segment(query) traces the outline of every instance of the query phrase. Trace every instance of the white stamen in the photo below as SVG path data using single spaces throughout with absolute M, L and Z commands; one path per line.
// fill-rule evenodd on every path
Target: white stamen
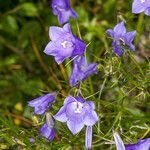
M 65 48 L 67 47 L 67 43 L 69 42 L 65 41 L 60 44 L 64 47 L 62 48 Z
M 80 67 L 81 71 L 86 71 L 87 67 L 88 66 L 82 66 Z
M 145 1 L 146 0 L 141 0 L 141 3 L 144 3 Z
M 125 45 L 125 41 L 121 38 L 120 39 L 123 43 L 123 45 Z
M 83 104 L 79 102 L 75 102 L 76 107 L 74 111 L 76 113 L 81 113 L 82 112 Z

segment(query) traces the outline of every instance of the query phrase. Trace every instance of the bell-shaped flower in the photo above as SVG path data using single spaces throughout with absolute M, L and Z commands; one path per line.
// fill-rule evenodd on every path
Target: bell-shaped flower
M 51 40 L 47 45 L 44 51 L 47 55 L 51 55 L 55 57 L 56 62 L 59 64 L 63 62 L 65 58 L 73 57 L 77 55 L 80 55 L 84 53 L 86 46 L 84 42 L 80 39 L 72 34 L 69 24 L 66 24 L 62 27 L 64 28 L 56 27 L 57 26 L 50 27 L 49 31 L 49 35 Z
M 34 113 L 37 114 L 43 114 L 47 111 L 46 110 L 50 108 L 52 103 L 55 103 L 56 95 L 56 93 L 48 93 L 48 94 L 41 96 L 35 99 L 28 102 L 28 105 L 32 107 L 34 107 Z
M 92 126 L 87 126 L 86 129 L 85 140 L 85 144 L 86 150 L 91 150 L 92 148 Z
M 113 45 L 113 50 L 116 55 L 121 56 L 123 53 L 123 45 L 129 46 L 130 50 L 135 50 L 135 48 L 133 44 L 132 43 L 133 40 L 136 34 L 136 31 L 135 30 L 130 32 L 126 32 L 126 29 L 124 25 L 124 22 L 123 21 L 119 23 L 114 27 L 113 31 L 112 29 L 108 29 L 106 32 L 113 38 L 112 47 Z
M 118 134 L 118 133 L 114 131 L 114 138 L 117 150 L 149 150 L 150 148 L 150 138 L 142 139 L 144 140 L 139 140 L 139 142 L 135 144 L 126 144 L 124 145 L 122 140 Z
M 92 101 L 85 101 L 83 98 L 79 97 L 75 97 L 69 96 L 65 99 L 64 104 L 60 109 L 56 115 L 54 115 L 54 118 L 59 121 L 62 122 L 67 122 L 67 125 L 70 131 L 74 134 L 75 134 L 81 131 L 81 130 L 84 126 L 84 125 L 88 126 L 92 126 L 98 121 L 98 117 L 94 109 L 95 109 L 94 102 Z
M 54 121 L 52 117 L 53 116 L 49 116 L 49 119 L 46 119 L 46 123 L 40 128 L 40 134 L 46 138 L 51 141 L 52 140 L 54 139 L 56 133 L 56 129 L 54 127 L 55 123 L 54 125 Z
M 85 57 L 82 55 L 83 56 L 78 56 L 78 57 L 74 59 L 73 64 L 73 68 L 72 73 L 70 77 L 70 85 L 73 86 L 77 85 L 79 82 L 83 81 L 89 76 L 93 73 L 96 74 L 97 72 L 96 70 L 97 64 L 95 63 L 88 64 L 88 63 Z
M 145 138 L 147 139 L 139 140 L 138 143 L 134 144 L 127 144 L 125 145 L 126 149 L 127 150 L 150 150 L 150 138 Z
M 67 22 L 68 21 L 70 17 L 75 18 L 77 18 L 78 17 L 75 11 L 71 8 L 70 4 L 70 0 L 52 0 L 52 10 L 54 15 L 58 16 L 58 19 L 59 23 L 63 24 Z
M 132 4 L 132 13 L 138 14 L 142 12 L 143 12 L 147 15 L 150 16 L 150 0 L 134 0 Z
M 126 150 L 125 147 L 125 146 L 121 138 L 118 134 L 118 133 L 114 131 L 113 135 L 114 137 L 115 142 L 117 150 Z

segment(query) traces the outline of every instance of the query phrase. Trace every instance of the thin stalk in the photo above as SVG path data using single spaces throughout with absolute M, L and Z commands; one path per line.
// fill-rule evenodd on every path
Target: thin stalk
M 27 68 L 31 73 L 33 70 L 31 63 L 30 63 L 28 58 L 23 52 L 23 50 L 21 50 L 18 48 L 14 46 L 8 41 L 6 41 L 1 35 L 0 38 L 0 42 L 6 47 L 10 50 L 19 55 L 24 62 Z
M 79 38 L 82 39 L 82 38 L 79 27 L 78 21 L 76 21 L 77 30 Z
M 49 69 L 44 63 L 38 49 L 36 44 L 34 40 L 33 40 L 31 36 L 31 44 L 34 52 L 40 65 L 47 75 L 50 75 L 50 73 Z
M 143 72 L 143 71 L 140 66 L 136 61 L 130 52 L 129 51 L 129 56 L 134 63 L 136 65 L 140 72 L 143 76 L 145 79 L 145 76 Z
M 100 90 L 99 93 L 98 100 L 99 98 L 98 105 L 98 111 L 100 111 L 100 101 L 103 89 L 104 89 L 105 84 L 107 80 L 107 78 L 106 76 L 103 82 Z M 100 133 L 100 119 L 98 122 L 98 133 Z
M 144 134 L 140 139 L 142 139 L 146 137 L 150 132 L 150 128 L 148 128 Z
M 136 30 L 138 33 L 137 37 L 136 35 L 135 43 L 137 44 L 140 38 L 141 34 L 143 30 L 144 14 L 145 13 L 141 13 L 139 16 L 137 25 Z

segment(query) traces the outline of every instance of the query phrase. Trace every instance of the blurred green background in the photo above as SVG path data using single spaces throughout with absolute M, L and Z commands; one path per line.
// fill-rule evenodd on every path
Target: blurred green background
M 138 139 L 150 136 L 150 101 L 149 93 L 150 85 L 150 67 L 149 63 L 150 51 L 150 17 L 143 14 L 135 15 L 131 13 L 132 4 L 132 0 L 83 0 L 81 1 L 71 0 L 72 6 L 78 14 L 78 23 L 82 37 L 86 44 L 89 44 L 86 55 L 89 61 L 99 62 L 98 70 L 98 74 L 87 79 L 82 85 L 82 96 L 88 100 L 94 100 L 97 107 L 96 110 L 100 118 L 100 120 L 94 128 L 93 141 L 93 149 L 107 149 L 111 150 L 114 149 L 112 128 L 115 128 L 121 135 L 125 143 L 135 143 Z M 63 123 L 57 123 L 56 128 L 58 129 L 56 139 L 52 142 L 48 142 L 37 133 L 44 119 L 33 115 L 32 110 L 27 105 L 28 101 L 48 92 L 55 91 L 60 91 L 56 104 L 50 112 L 56 113 L 62 104 L 65 97 L 70 94 L 74 94 L 77 88 L 70 88 L 68 80 L 71 70 L 71 64 L 65 66 L 68 60 L 62 64 L 58 66 L 52 56 L 47 56 L 42 52 L 49 41 L 48 32 L 49 26 L 59 26 L 57 19 L 52 13 L 50 0 L 0 0 L 0 149 L 44 149 L 54 149 L 77 150 L 84 149 L 84 130 L 74 137 Z M 116 56 L 112 53 L 111 40 L 105 32 L 107 28 L 112 28 L 121 20 L 126 22 L 127 31 L 137 30 L 137 35 L 134 43 L 136 47 L 136 51 L 132 53 L 127 51 L 121 58 Z M 77 24 L 77 20 L 69 19 L 74 34 L 78 36 Z M 29 137 L 35 138 L 35 143 L 29 143 Z

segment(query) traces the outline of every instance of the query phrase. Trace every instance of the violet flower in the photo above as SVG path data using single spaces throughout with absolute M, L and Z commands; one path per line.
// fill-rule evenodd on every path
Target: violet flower
M 132 13 L 138 14 L 142 12 L 143 12 L 147 15 L 150 16 L 150 0 L 134 0 L 132 6 Z
M 47 120 L 45 124 L 41 127 L 40 132 L 40 134 L 44 136 L 46 138 L 51 141 L 52 140 L 54 139 L 56 133 L 56 129 L 54 127 L 54 121 L 52 117 L 50 117 L 49 120 Z
M 73 57 L 77 55 L 80 55 L 84 53 L 86 46 L 84 42 L 77 37 L 73 35 L 71 31 L 70 26 L 69 24 L 65 24 L 62 28 L 56 26 L 50 27 L 49 31 L 49 35 L 51 40 L 47 45 L 44 51 L 47 55 L 51 55 L 55 57 L 56 62 L 59 64 L 63 62 L 65 58 Z
M 79 97 L 75 97 L 69 96 L 65 99 L 64 104 L 60 109 L 56 115 L 54 115 L 54 118 L 59 121 L 62 122 L 67 122 L 67 125 L 70 131 L 74 134 L 75 134 L 81 131 L 81 130 L 84 126 L 84 125 L 88 126 L 92 126 L 98 121 L 98 117 L 94 109 L 95 109 L 94 102 L 92 101 L 85 101 L 83 98 Z
M 123 46 L 121 45 L 126 45 L 130 47 L 131 50 L 135 50 L 135 48 L 133 44 L 132 43 L 133 40 L 136 34 L 136 31 L 135 30 L 131 32 L 126 32 L 126 29 L 124 25 L 124 22 L 123 21 L 119 23 L 114 27 L 113 31 L 112 29 L 108 29 L 106 32 L 113 38 L 112 47 L 113 45 L 113 50 L 116 55 L 121 56 L 123 53 Z
M 51 93 L 44 95 L 37 98 L 33 100 L 28 102 L 28 105 L 32 107 L 34 107 L 34 113 L 37 114 L 43 114 L 47 111 L 46 110 L 50 108 L 52 103 L 55 103 L 56 95 L 56 93 Z
M 87 126 L 86 129 L 85 142 L 86 150 L 91 150 L 92 148 L 92 126 Z
M 70 17 L 75 18 L 77 18 L 78 17 L 75 11 L 71 8 L 70 4 L 70 0 L 52 0 L 52 8 L 53 14 L 58 16 L 58 19 L 59 23 L 63 24 L 67 22 L 68 21 Z
M 144 140 L 139 140 L 139 142 L 135 144 L 126 144 L 124 145 L 122 140 L 119 135 L 115 132 L 114 131 L 114 136 L 115 142 L 117 149 L 118 150 L 150 150 L 150 138 L 142 139 Z
M 35 141 L 35 139 L 31 138 L 29 138 L 29 141 L 32 143 L 36 142 Z
M 150 138 L 145 138 L 147 139 L 139 140 L 138 143 L 134 144 L 129 144 L 125 145 L 126 149 L 127 150 L 150 150 Z
M 96 70 L 97 64 L 95 63 L 88 64 L 88 63 L 85 57 L 84 56 L 80 56 L 76 58 L 73 62 L 73 68 L 72 73 L 70 77 L 70 85 L 73 86 L 77 85 L 77 83 L 81 82 L 79 81 L 84 81 L 87 77 L 93 73 L 96 74 L 97 72 Z
M 125 147 L 125 146 L 121 138 L 118 134 L 118 133 L 114 131 L 113 135 L 114 137 L 115 142 L 117 150 L 126 150 Z

